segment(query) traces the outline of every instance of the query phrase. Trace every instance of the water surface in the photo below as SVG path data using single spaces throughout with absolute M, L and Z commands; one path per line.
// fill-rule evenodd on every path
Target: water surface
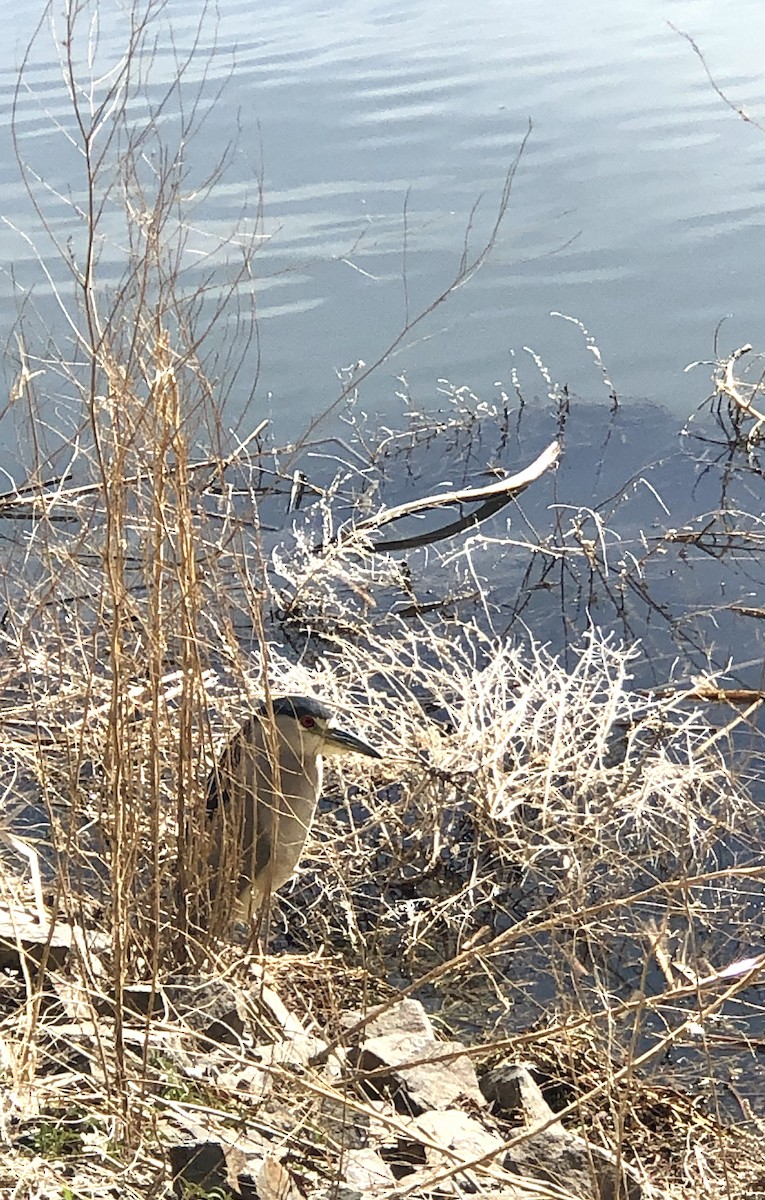
M 489 396 L 517 364 L 535 387 L 537 372 L 523 348 L 532 347 L 559 381 L 588 396 L 607 395 L 580 330 L 549 314 L 572 314 L 593 334 L 619 395 L 664 404 L 683 414 L 704 394 L 706 378 L 682 373 L 688 362 L 712 355 L 715 328 L 724 317 L 721 346 L 762 341 L 763 189 L 765 185 L 765 133 L 739 119 L 714 91 L 697 56 L 677 28 L 692 35 L 725 95 L 765 122 L 765 10 L 754 0 L 720 6 L 701 0 L 622 0 L 615 11 L 588 0 L 572 5 L 493 0 L 467 7 L 452 1 L 258 4 L 229 0 L 203 20 L 201 41 L 185 82 L 189 94 L 202 77 L 204 122 L 187 157 L 199 179 L 232 138 L 237 140 L 229 170 L 191 220 L 201 248 L 255 207 L 262 174 L 265 235 L 254 283 L 261 340 L 257 415 L 271 414 L 281 436 L 331 402 L 338 392 L 337 371 L 351 362 L 375 362 L 410 319 L 441 293 L 455 273 L 467 231 L 476 249 L 491 227 L 506 172 L 531 121 L 532 131 L 516 175 L 507 215 L 489 261 L 465 287 L 414 329 L 361 392 L 363 407 L 397 418 L 396 376 L 404 372 L 419 403 L 433 404 L 439 377 Z M 20 62 L 38 14 L 5 1 L 0 7 L 6 33 L 0 53 L 3 153 L 0 157 L 0 212 L 21 230 L 1 230 L 0 322 L 8 336 L 20 300 L 34 300 L 60 329 L 61 315 L 45 303 L 51 288 L 27 238 L 31 238 L 55 281 L 65 278 L 22 192 L 8 133 L 10 104 Z M 55 123 L 67 121 L 68 101 L 51 39 L 45 32 L 36 41 L 18 116 L 21 150 L 41 176 L 36 193 L 63 246 L 77 233 L 70 209 L 55 197 L 77 195 L 81 162 Z M 173 1 L 156 17 L 157 52 L 147 92 L 155 102 L 196 35 L 202 7 Z M 101 52 L 106 62 L 125 39 L 125 20 L 118 5 L 102 3 Z M 104 248 L 104 276 L 118 278 L 121 268 L 119 243 Z M 231 401 L 243 403 L 256 368 L 252 359 Z M 171 145 L 179 122 L 171 104 L 161 117 Z

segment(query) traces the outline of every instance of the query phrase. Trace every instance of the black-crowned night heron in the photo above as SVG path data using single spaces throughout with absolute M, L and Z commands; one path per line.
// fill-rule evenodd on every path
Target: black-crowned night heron
M 331 726 L 331 712 L 314 698 L 289 696 L 272 700 L 273 722 L 269 717 L 267 703 L 261 703 L 227 745 L 209 776 L 207 787 L 207 812 L 214 824 L 210 853 L 213 897 L 226 889 L 227 880 L 238 878 L 237 892 L 246 916 L 251 917 L 273 893 L 292 877 L 300 858 L 322 789 L 323 767 L 322 756 L 358 753 L 379 760 L 382 756 L 374 748 L 350 732 Z

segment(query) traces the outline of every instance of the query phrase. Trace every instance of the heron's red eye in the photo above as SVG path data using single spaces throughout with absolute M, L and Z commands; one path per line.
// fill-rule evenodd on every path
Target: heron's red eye
M 300 723 L 303 728 L 307 729 L 311 729 L 315 728 L 316 724 L 316 720 L 311 716 L 309 715 L 305 715 L 300 718 Z

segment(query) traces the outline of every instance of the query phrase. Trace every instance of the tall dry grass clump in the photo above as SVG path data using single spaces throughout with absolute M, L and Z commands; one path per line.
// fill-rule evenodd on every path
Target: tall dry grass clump
M 77 4 L 47 8 L 37 38 L 49 24 L 72 111 L 62 125 L 80 171 L 68 198 L 45 187 L 20 123 L 14 126 L 19 165 L 56 268 L 41 248 L 39 261 L 63 320 L 64 340 L 37 353 L 28 342 L 36 333 L 32 321 L 19 326 L 19 373 L 13 401 L 33 454 L 27 484 L 6 494 L 2 508 L 13 529 L 23 529 L 17 556 L 9 553 L 4 630 L 6 678 L 15 703 L 8 713 L 6 754 L 46 826 L 40 843 L 53 919 L 84 932 L 78 943 L 88 984 L 81 1000 L 96 1007 L 108 995 L 115 1020 L 113 1052 L 102 1063 L 112 1118 L 133 1138 L 135 1091 L 121 1027 L 126 981 L 152 979 L 191 954 L 186 904 L 202 866 L 203 781 L 213 743 L 207 716 L 207 666 L 212 657 L 236 674 L 245 658 L 231 630 L 238 611 L 257 630 L 264 585 L 257 546 L 257 522 L 241 521 L 227 502 L 225 472 L 237 456 L 220 454 L 223 402 L 204 372 L 205 338 L 219 321 L 229 330 L 216 335 L 214 353 L 233 370 L 252 344 L 255 317 L 245 307 L 260 213 L 236 234 L 238 265 L 226 271 L 222 244 L 212 238 L 206 250 L 217 266 L 207 275 L 191 269 L 197 250 L 182 202 L 193 181 L 185 152 L 202 117 L 202 85 L 189 107 L 180 104 L 180 89 L 194 56 L 176 60 L 174 79 L 159 93 L 147 84 L 164 5 L 151 2 L 133 7 L 124 51 L 116 59 L 101 35 L 97 5 Z M 181 116 L 173 147 L 164 141 L 162 114 L 177 102 Z M 226 156 L 205 180 L 193 179 L 197 202 L 217 184 Z M 17 88 L 17 112 L 25 98 L 36 43 L 32 44 Z M 104 264 L 115 249 L 125 260 L 121 278 L 113 280 Z M 62 205 L 73 233 L 67 247 L 57 240 Z M 56 427 L 50 417 L 53 391 L 61 396 Z M 28 1055 L 35 1033 L 31 1024 L 20 1057 Z M 238 592 L 222 599 L 215 589 L 225 586 Z M 36 984 L 27 973 L 32 1003 Z

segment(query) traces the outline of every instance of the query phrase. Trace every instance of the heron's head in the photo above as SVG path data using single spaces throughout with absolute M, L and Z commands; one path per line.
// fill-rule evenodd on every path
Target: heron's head
M 333 724 L 331 711 L 322 703 L 311 697 L 288 696 L 273 698 L 272 703 L 274 718 L 280 736 L 291 746 L 313 755 L 342 755 L 350 753 L 357 753 L 380 760 L 383 756 L 370 745 L 354 734 Z M 258 715 L 267 719 L 267 706 L 264 701 L 258 708 Z

